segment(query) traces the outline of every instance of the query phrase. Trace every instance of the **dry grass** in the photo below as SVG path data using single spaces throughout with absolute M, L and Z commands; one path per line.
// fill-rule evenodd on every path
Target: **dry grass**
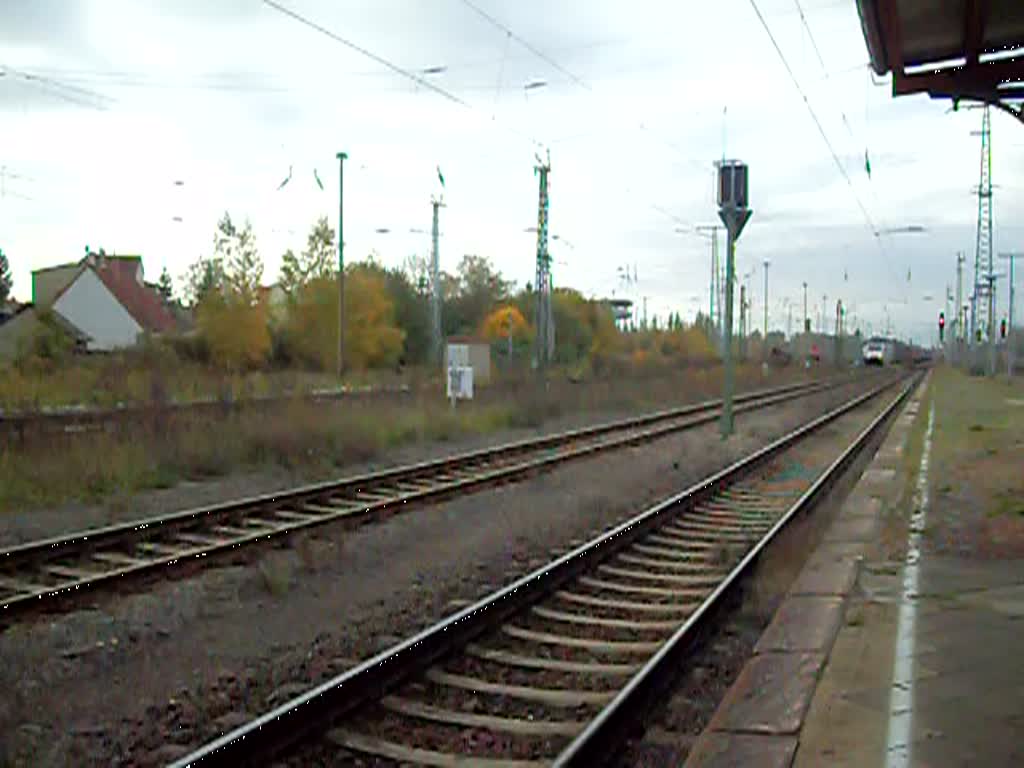
M 951 368 L 940 368 L 933 375 L 932 386 L 936 412 L 933 439 L 931 476 L 934 512 L 929 515 L 930 539 L 938 545 L 989 556 L 1019 556 L 1024 553 L 1024 479 L 1020 471 L 1024 463 L 1024 406 L 1014 404 L 1024 400 L 1024 387 L 1020 380 L 990 379 L 969 376 Z
M 126 404 L 144 404 L 214 398 L 232 400 L 254 397 L 284 396 L 337 386 L 339 382 L 335 374 L 296 370 L 260 370 L 236 373 L 182 359 L 167 346 L 155 345 L 149 348 L 89 357 L 74 357 L 63 363 L 34 359 L 20 365 L 0 363 L 0 409 L 11 411 L 31 411 L 39 408 L 71 405 L 100 408 Z M 394 371 L 354 371 L 345 375 L 344 384 L 355 386 L 399 383 Z
M 204 479 L 269 466 L 285 467 L 300 477 L 320 476 L 375 458 L 394 446 L 416 442 L 442 442 L 514 427 L 537 428 L 564 415 L 594 412 L 637 412 L 716 396 L 720 377 L 718 371 L 701 369 L 674 376 L 601 379 L 579 384 L 561 378 L 541 385 L 534 380 L 517 382 L 512 390 L 482 389 L 478 400 L 452 409 L 437 393 L 398 398 L 314 404 L 299 397 L 257 410 L 238 410 L 200 416 L 184 412 L 168 415 L 156 409 L 136 421 L 111 430 L 53 436 L 5 445 L 0 453 L 0 510 L 35 508 L 74 499 L 93 502 L 113 497 L 119 505 L 129 503 L 130 495 L 142 489 L 171 487 L 182 479 Z M 754 388 L 783 382 L 779 374 L 767 382 L 758 370 L 741 372 L 740 386 Z

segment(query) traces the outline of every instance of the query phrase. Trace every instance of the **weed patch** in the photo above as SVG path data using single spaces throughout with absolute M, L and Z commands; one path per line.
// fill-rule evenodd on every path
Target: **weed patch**
M 412 442 L 445 442 L 508 428 L 537 429 L 568 414 L 622 409 L 645 410 L 711 398 L 721 376 L 716 369 L 699 369 L 681 381 L 679 374 L 596 379 L 582 383 L 556 378 L 543 383 L 533 379 L 481 388 L 478 399 L 452 409 L 435 393 L 404 399 L 316 402 L 297 397 L 263 405 L 200 415 L 188 410 L 167 413 L 160 403 L 183 389 L 189 375 L 157 366 L 151 377 L 132 374 L 141 399 L 152 398 L 154 404 L 137 419 L 106 430 L 52 436 L 3 446 L 0 452 L 0 511 L 43 507 L 75 499 L 95 503 L 116 494 L 129 495 L 145 489 L 172 487 L 181 480 L 206 480 L 271 466 L 283 467 L 296 477 L 317 476 L 376 459 L 389 448 Z M 276 386 L 306 387 L 309 383 L 263 375 L 238 381 L 222 376 L 215 382 L 218 396 L 228 402 L 244 389 L 257 396 Z M 102 379 L 113 386 L 135 370 L 113 357 L 102 365 L 91 363 L 68 374 L 88 391 L 88 383 Z M 742 387 L 766 386 L 759 375 L 741 370 L 737 379 Z

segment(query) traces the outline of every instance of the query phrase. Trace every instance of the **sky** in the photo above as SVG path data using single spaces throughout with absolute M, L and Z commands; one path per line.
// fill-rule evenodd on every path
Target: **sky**
M 442 193 L 440 255 L 442 269 L 454 272 L 463 254 L 481 254 L 521 287 L 534 278 L 539 157 L 550 157 L 550 227 L 554 282 L 592 296 L 633 298 L 651 314 L 708 312 L 711 244 L 695 227 L 717 223 L 713 162 L 726 156 L 749 164 L 752 217 L 737 245 L 737 271 L 753 295 L 753 328 L 762 328 L 766 259 L 770 329 L 799 328 L 806 281 L 809 316 L 816 327 L 824 302 L 832 319 L 839 298 L 859 328 L 933 342 L 947 287 L 955 291 L 957 251 L 966 253 L 964 285 L 970 284 L 975 251 L 981 114 L 922 96 L 892 98 L 890 82 L 872 80 L 854 0 L 755 0 L 783 55 L 776 51 L 750 0 L 720 0 L 714 3 L 600 0 L 280 0 L 277 7 L 263 0 L 7 0 L 0 7 L 0 245 L 12 264 L 15 297 L 30 298 L 31 270 L 79 259 L 86 245 L 116 253 L 142 253 L 147 279 L 155 280 L 165 266 L 178 279 L 198 256 L 211 253 L 215 223 L 225 212 L 252 225 L 272 283 L 286 248 L 301 249 L 311 225 L 322 215 L 338 226 L 339 152 L 347 152 L 343 175 L 345 261 L 375 257 L 390 267 L 430 252 L 431 197 Z M 1003 113 L 992 112 L 995 251 L 1024 250 L 1024 184 L 1012 170 L 1024 167 L 1024 128 Z M 875 237 L 874 233 L 920 225 L 924 233 Z M 1007 308 L 1005 278 L 997 290 L 1000 318 Z M 638 276 L 633 284 L 620 279 L 625 265 Z

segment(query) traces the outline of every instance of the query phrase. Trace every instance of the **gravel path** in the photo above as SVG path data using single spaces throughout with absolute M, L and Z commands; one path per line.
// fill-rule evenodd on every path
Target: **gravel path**
M 415 510 L 378 525 L 342 533 L 325 529 L 291 549 L 268 552 L 258 563 L 211 569 L 191 578 L 168 581 L 143 594 L 99 599 L 95 608 L 13 627 L 0 637 L 0 733 L 4 733 L 0 765 L 157 765 L 280 701 L 438 619 L 459 601 L 472 599 L 542 563 L 555 554 L 638 511 L 646 503 L 676 491 L 849 397 L 854 388 L 848 386 L 768 410 L 737 416 L 738 436 L 723 445 L 714 424 L 624 451 L 575 463 L 534 479 Z

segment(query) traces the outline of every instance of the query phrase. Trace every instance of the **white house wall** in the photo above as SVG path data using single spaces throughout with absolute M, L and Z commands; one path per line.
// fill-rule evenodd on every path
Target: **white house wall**
M 53 309 L 90 337 L 88 349 L 92 351 L 103 351 L 134 345 L 142 329 L 92 270 L 86 269 L 58 299 Z

